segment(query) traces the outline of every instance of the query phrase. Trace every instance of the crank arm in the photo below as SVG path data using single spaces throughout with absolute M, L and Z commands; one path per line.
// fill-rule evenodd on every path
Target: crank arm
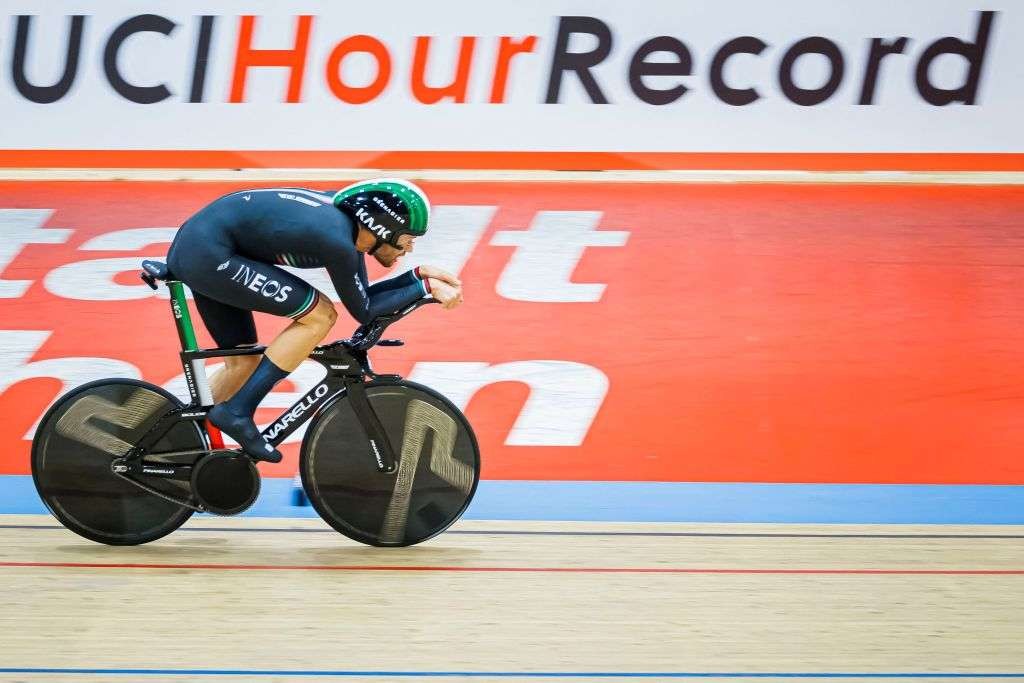
M 139 475 L 184 481 L 190 481 L 193 464 L 176 464 L 172 463 L 148 461 L 140 458 L 136 460 L 128 461 L 121 459 L 114 460 L 110 466 L 113 473 L 127 478 L 127 475 Z

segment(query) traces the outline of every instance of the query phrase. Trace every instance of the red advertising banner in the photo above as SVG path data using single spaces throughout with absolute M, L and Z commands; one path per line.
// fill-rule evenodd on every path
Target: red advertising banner
M 376 367 L 432 385 L 464 408 L 479 435 L 486 479 L 1021 484 L 1024 480 L 1024 190 L 1010 187 L 819 186 L 577 183 L 436 183 L 423 183 L 436 207 L 434 225 L 413 256 L 460 272 L 467 303 L 451 312 L 428 306 L 390 330 L 408 345 L 373 351 Z M 138 281 L 138 261 L 164 254 L 177 226 L 209 200 L 241 186 L 227 183 L 109 182 L 52 183 L 0 182 L 0 474 L 26 474 L 32 429 L 52 399 L 78 382 L 114 375 L 141 377 L 181 393 L 177 342 L 167 303 Z M 257 421 L 268 422 L 316 377 L 305 367 L 271 394 Z M 292 442 L 281 465 L 263 466 L 270 477 L 294 474 L 298 446 Z M 288 321 L 256 314 L 262 340 L 269 341 Z M 346 337 L 356 325 L 343 311 L 333 336 Z M 323 286 L 317 271 L 301 271 Z

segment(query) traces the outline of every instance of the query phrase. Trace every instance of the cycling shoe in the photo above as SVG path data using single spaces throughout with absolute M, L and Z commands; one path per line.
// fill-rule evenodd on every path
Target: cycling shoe
M 282 454 L 264 439 L 250 416 L 241 416 L 234 413 L 223 402 L 212 407 L 206 417 L 214 426 L 230 436 L 241 445 L 244 452 L 257 461 L 264 461 L 272 463 L 279 463 L 282 459 Z

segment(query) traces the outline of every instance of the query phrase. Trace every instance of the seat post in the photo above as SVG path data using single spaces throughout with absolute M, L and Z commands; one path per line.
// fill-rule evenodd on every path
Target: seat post
M 180 281 L 172 280 L 167 282 L 171 295 L 171 306 L 176 325 L 182 351 L 196 351 L 198 347 L 184 291 L 184 284 Z
M 181 346 L 182 352 L 190 352 L 199 350 L 185 295 L 183 282 L 175 280 L 168 280 L 167 285 L 171 294 L 170 302 Z M 205 406 L 211 406 L 214 402 L 206 373 L 205 364 L 203 358 L 194 358 L 188 361 L 189 366 L 185 370 L 190 370 L 195 389 L 194 399 L 198 398 L 200 405 Z

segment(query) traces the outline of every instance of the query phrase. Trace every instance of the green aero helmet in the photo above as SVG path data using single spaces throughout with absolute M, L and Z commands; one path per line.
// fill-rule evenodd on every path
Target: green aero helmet
M 338 191 L 333 198 L 334 205 L 351 217 L 356 224 L 371 231 L 377 240 L 372 253 L 385 243 L 398 248 L 398 239 L 406 233 L 417 237 L 426 234 L 430 212 L 430 204 L 424 192 L 414 184 L 405 180 L 389 178 L 381 178 L 356 182 Z

